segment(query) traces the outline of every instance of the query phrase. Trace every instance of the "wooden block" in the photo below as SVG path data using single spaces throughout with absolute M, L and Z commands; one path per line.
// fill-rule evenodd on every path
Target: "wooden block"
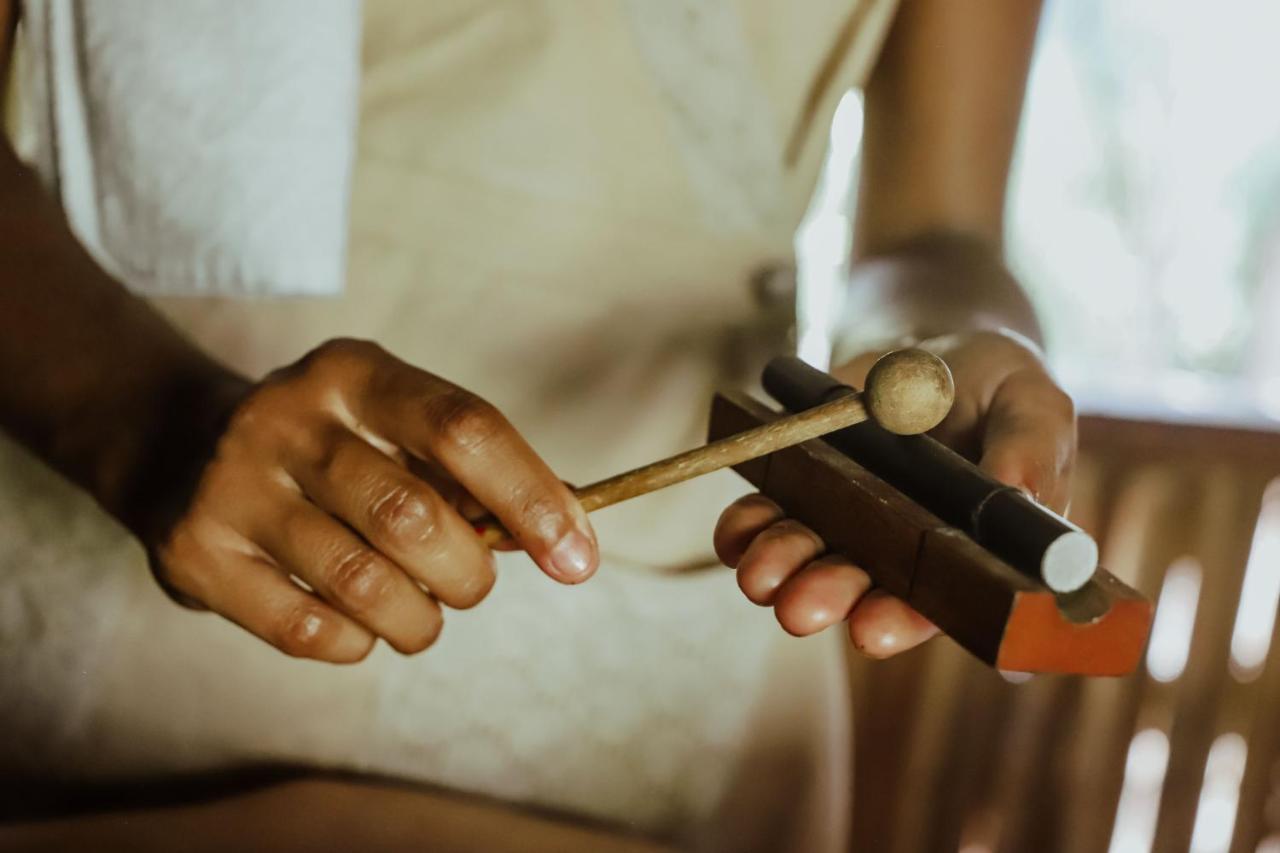
M 813 441 L 749 462 L 735 469 L 793 516 L 815 530 L 833 551 L 841 552 L 866 569 L 877 584 L 911 603 L 963 647 L 989 664 L 1008 671 L 1119 675 L 1133 671 L 1140 660 L 1152 617 L 1151 604 L 1104 570 L 1079 591 L 1059 596 L 1025 573 L 1016 570 L 824 442 Z M 712 408 L 709 439 L 717 439 L 782 416 L 748 397 L 717 395 Z

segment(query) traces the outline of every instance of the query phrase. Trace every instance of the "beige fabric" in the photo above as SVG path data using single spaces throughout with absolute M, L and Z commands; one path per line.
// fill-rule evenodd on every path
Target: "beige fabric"
M 585 482 L 697 443 L 712 389 L 739 382 L 780 339 L 783 318 L 760 309 L 748 285 L 754 271 L 789 260 L 791 235 L 807 203 L 836 99 L 865 75 L 892 12 L 890 0 L 527 2 L 370 0 L 366 8 L 360 149 L 355 176 L 348 294 L 335 301 L 162 301 L 161 307 L 197 340 L 241 369 L 257 374 L 336 334 L 372 337 L 409 360 L 471 388 L 501 406 L 566 480 Z M 122 605 L 92 620 L 101 654 L 88 676 L 59 673 L 42 694 L 54 705 L 60 691 L 79 696 L 76 723 L 24 756 L 80 773 L 162 772 L 270 758 L 354 767 L 475 791 L 703 842 L 709 849 L 837 849 L 846 819 L 848 710 L 839 673 L 837 634 L 802 642 L 784 637 L 769 613 L 745 603 L 727 571 L 673 572 L 670 567 L 712 562 L 708 540 L 715 517 L 742 485 L 726 473 L 616 507 L 595 516 L 606 558 L 599 577 L 580 589 L 559 589 L 521 557 L 504 558 L 493 598 L 471 613 L 450 615 L 440 646 L 413 660 L 380 649 L 365 665 L 342 669 L 287 660 L 216 618 L 176 610 L 154 590 L 132 547 L 118 541 L 93 553 L 91 537 L 65 552 L 63 591 L 92 576 Z M 4 510 L 39 518 L 77 506 L 7 446 L 0 463 L 17 475 Z M 0 563 L 22 586 L 21 551 L 5 543 Z M 23 607 L 56 607 L 27 576 Z M 858 32 L 842 62 L 828 56 L 846 25 Z M 34 674 L 0 653 L 0 680 Z M 42 709 L 29 705 L 22 724 L 39 736 Z M 708 174 L 741 209 L 729 216 Z M 63 643 L 63 656 L 78 666 L 78 646 Z M 23 496 L 34 490 L 51 497 L 33 506 Z M 718 71 L 703 80 L 703 55 Z
M 23 0 L 24 80 L 32 107 L 25 115 L 33 133 L 29 153 L 46 187 L 60 205 L 75 236 L 101 267 L 140 293 L 180 296 L 331 296 L 341 292 L 345 269 L 347 195 L 356 137 L 355 119 L 360 71 L 358 32 L 361 10 L 360 0 L 181 0 L 165 3 L 148 0 Z

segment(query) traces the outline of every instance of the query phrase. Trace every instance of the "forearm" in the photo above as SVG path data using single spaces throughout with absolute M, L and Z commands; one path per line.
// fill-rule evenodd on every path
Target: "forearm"
M 1034 0 L 904 0 L 866 88 L 861 180 L 859 187 L 855 252 L 858 257 L 876 256 L 922 234 L 942 231 L 969 234 L 999 251 L 1003 241 L 1005 194 L 1039 16 L 1039 3 Z
M 1004 326 L 1039 341 L 1039 326 L 1025 293 L 1003 265 L 1003 235 L 1006 190 L 1040 7 L 1030 0 L 905 0 L 866 88 L 866 115 L 854 240 L 853 319 L 875 314 L 886 331 L 922 336 L 958 328 Z
M 174 444 L 205 440 L 198 425 L 212 423 L 241 386 L 238 379 L 187 343 L 149 306 L 103 272 L 76 241 L 55 204 L 46 196 L 33 173 L 19 162 L 7 141 L 0 145 L 0 426 L 15 435 L 45 460 L 92 493 L 109 510 L 129 523 L 133 502 L 149 473 L 160 475 L 175 455 Z

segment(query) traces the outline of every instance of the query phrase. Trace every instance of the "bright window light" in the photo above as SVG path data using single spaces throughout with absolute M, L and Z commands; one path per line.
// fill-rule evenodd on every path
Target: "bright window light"
M 1147 667 L 1151 677 L 1160 682 L 1172 682 L 1181 675 L 1187 663 L 1200 593 L 1202 572 L 1198 563 L 1189 557 L 1174 563 L 1167 571 L 1160 594 L 1147 655 Z
M 1231 641 L 1231 671 L 1239 681 L 1251 681 L 1261 673 L 1270 647 L 1280 595 L 1280 480 L 1271 482 L 1265 493 L 1244 578 Z
M 1150 853 L 1155 833 L 1162 789 L 1168 762 L 1169 746 L 1167 737 L 1161 730 L 1150 728 L 1137 733 L 1131 741 L 1126 761 L 1125 774 L 1110 846 L 1109 853 Z
M 1218 737 L 1212 745 L 1206 764 L 1204 780 L 1197 809 L 1191 846 L 1192 853 L 1225 853 L 1229 850 L 1234 830 L 1241 782 L 1246 764 L 1247 748 L 1244 738 L 1234 733 L 1227 733 Z

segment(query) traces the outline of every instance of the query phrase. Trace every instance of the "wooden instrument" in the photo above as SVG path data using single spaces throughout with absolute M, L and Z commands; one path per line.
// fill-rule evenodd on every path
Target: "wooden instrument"
M 717 395 L 713 401 L 708 444 L 581 488 L 574 493 L 588 512 L 729 466 L 821 536 L 830 550 L 843 553 L 864 568 L 879 586 L 905 600 L 977 657 L 1005 671 L 1119 675 L 1130 673 L 1139 662 L 1152 617 L 1151 604 L 1097 565 L 1097 548 L 1086 533 L 1013 489 L 988 478 L 979 469 L 923 434 L 941 422 L 950 408 L 955 387 L 945 363 L 929 353 L 908 349 L 886 355 L 869 372 L 864 394 L 793 358 L 774 359 L 764 373 L 764 387 L 793 413 L 775 412 L 748 397 Z M 475 521 L 477 533 L 491 546 L 510 538 L 496 518 Z
M 957 455 L 922 435 L 908 439 L 890 435 L 872 423 L 862 424 L 734 466 L 737 472 L 821 536 L 829 549 L 844 554 L 863 567 L 880 586 L 909 603 L 975 656 L 1004 671 L 1125 675 L 1139 664 L 1153 614 L 1150 602 L 1104 570 L 1093 571 L 1097 556 L 1088 535 L 1014 491 L 994 482 Z M 765 374 L 765 388 L 788 406 L 802 407 L 856 393 L 831 377 L 791 358 L 773 361 Z M 744 396 L 717 395 L 713 402 L 708 436 L 714 440 L 765 424 L 784 416 Z M 1078 579 L 1087 564 L 1086 582 L 1067 594 L 1056 592 L 1044 582 L 1045 572 L 1070 585 Z
M 825 440 L 882 479 L 1013 566 L 1060 593 L 1072 592 L 1084 586 L 1097 569 L 1098 555 L 1095 541 L 1085 532 L 1016 489 L 991 478 L 974 465 L 939 442 L 923 435 L 893 434 L 870 422 L 829 434 Z M 763 375 L 764 388 L 789 411 L 800 411 L 859 393 L 794 356 L 771 360 Z

